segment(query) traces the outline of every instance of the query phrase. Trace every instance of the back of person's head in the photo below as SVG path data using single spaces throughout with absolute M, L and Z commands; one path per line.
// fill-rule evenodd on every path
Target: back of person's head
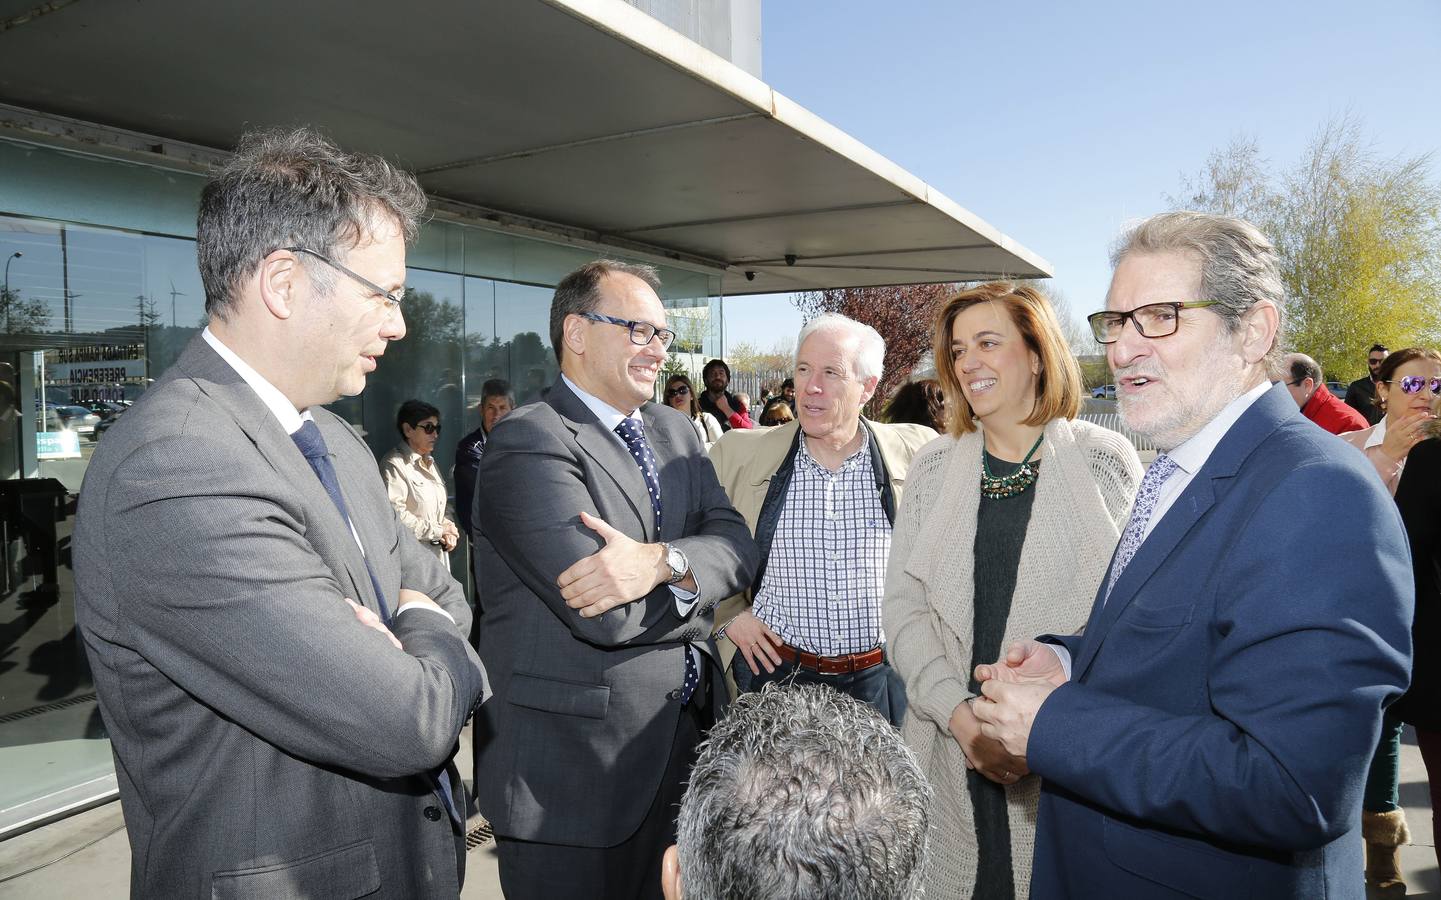
M 907 423 L 920 424 L 942 432 L 945 427 L 945 409 L 944 398 L 940 382 L 932 377 L 904 384 L 896 392 L 887 408 L 886 420 L 892 424 Z
M 268 255 L 283 247 L 302 247 L 340 261 L 378 229 L 394 224 L 408 244 L 415 238 L 427 200 L 416 179 L 377 156 L 346 152 L 310 128 L 251 132 L 241 137 L 234 154 L 203 188 L 197 222 L 196 253 L 206 295 L 206 315 L 224 320 L 238 310 L 241 285 L 254 273 Z M 334 286 L 334 274 L 319 265 L 307 270 L 322 296 Z
M 1319 364 L 1314 359 L 1304 354 L 1294 353 L 1286 356 L 1283 360 L 1287 382 L 1294 385 L 1298 385 L 1308 378 L 1312 379 L 1314 384 L 1319 387 L 1324 385 L 1323 372 Z
M 895 729 L 868 706 L 825 686 L 805 685 L 785 688 L 769 685 L 760 692 L 741 695 L 700 749 L 678 817 L 679 895 L 688 900 L 890 900 L 920 897 L 926 859 L 931 790 L 916 760 Z M 675 896 L 675 885 L 663 878 L 669 896 Z
M 759 418 L 759 424 L 763 426 L 772 426 L 784 424 L 793 421 L 795 417 L 788 402 L 779 396 L 768 401 Z

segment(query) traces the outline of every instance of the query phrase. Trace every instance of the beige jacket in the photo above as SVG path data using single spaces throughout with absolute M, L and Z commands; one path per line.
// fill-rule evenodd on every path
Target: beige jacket
M 980 498 L 982 435 L 976 432 L 957 438 L 946 436 L 928 445 L 911 463 L 909 485 L 898 515 L 888 566 L 883 622 L 890 646 L 890 660 L 907 684 L 908 708 L 902 731 L 935 789 L 926 896 L 970 897 L 978 865 L 973 816 L 963 755 L 948 728 L 954 708 L 971 695 L 967 688 L 974 665 L 995 660 L 972 660 L 975 532 Z M 1039 454 L 1040 472 L 1003 643 L 1047 633 L 1076 633 L 1084 625 L 1143 473 L 1134 447 L 1120 434 L 1086 422 L 1057 419 L 1047 425 Z M 1028 897 L 1039 784 L 1035 775 L 1007 787 L 1014 882 L 1018 897 Z
M 722 486 L 754 535 L 772 476 L 785 460 L 795 438 L 800 423 L 792 422 L 781 426 L 751 429 L 731 429 L 711 448 L 709 456 Z M 889 475 L 898 510 L 911 459 L 922 446 L 935 438 L 936 432 L 924 426 L 911 424 L 890 425 L 864 420 L 877 444 Z M 729 597 L 718 606 L 715 620 L 719 628 L 750 606 L 749 591 Z M 718 638 L 721 661 L 727 666 L 736 649 L 729 640 Z
M 390 501 L 402 522 L 428 550 L 444 561 L 448 555 L 440 545 L 431 545 L 431 541 L 440 540 L 447 517 L 448 491 L 443 477 L 433 459 L 426 465 L 422 456 L 407 444 L 401 443 L 382 458 L 380 467 Z

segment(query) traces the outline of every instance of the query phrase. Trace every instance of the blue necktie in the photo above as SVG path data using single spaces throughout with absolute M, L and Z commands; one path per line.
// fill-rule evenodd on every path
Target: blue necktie
M 615 432 L 625 443 L 630 454 L 640 469 L 648 490 L 657 534 L 659 535 L 662 519 L 661 494 L 656 459 L 650 446 L 644 435 L 644 428 L 642 422 L 626 417 L 614 428 Z M 683 705 L 689 701 L 699 683 L 699 674 L 691 647 L 687 644 L 685 656 L 685 667 L 680 701 Z
M 1155 458 L 1141 482 L 1128 523 L 1120 539 L 1106 590 L 1104 604 L 1121 575 L 1143 542 L 1143 535 L 1155 509 L 1161 488 L 1178 467 L 1176 462 L 1163 452 Z
M 640 421 L 625 417 L 614 430 L 621 437 L 635 462 L 639 466 L 650 496 L 656 533 L 660 533 L 662 517 L 661 494 L 655 457 L 649 444 L 645 437 L 643 425 Z
M 315 422 L 307 419 L 298 431 L 291 435 L 293 441 L 304 455 L 348 526 L 353 527 L 324 438 Z M 437 788 L 453 821 L 464 825 L 453 798 L 451 788 L 443 766 L 435 772 L 427 773 Z M 362 550 L 362 556 L 380 608 L 380 617 L 386 626 L 390 627 L 392 621 L 385 598 L 368 559 Z
M 351 521 L 324 438 L 315 422 L 307 419 L 298 431 L 292 434 L 291 438 L 304 455 L 348 526 Z M 391 618 L 385 598 L 369 562 L 362 549 L 362 556 L 380 608 L 380 617 L 388 628 L 391 624 Z

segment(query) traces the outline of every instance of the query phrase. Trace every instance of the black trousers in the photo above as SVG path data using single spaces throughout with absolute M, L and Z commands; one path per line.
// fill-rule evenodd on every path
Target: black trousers
M 661 900 L 660 869 L 663 853 L 676 840 L 676 817 L 688 775 L 696 756 L 696 748 L 711 723 L 707 685 L 702 684 L 682 711 L 657 793 L 638 830 L 615 847 L 593 848 L 541 843 L 496 836 L 501 886 L 507 900 L 655 900 Z

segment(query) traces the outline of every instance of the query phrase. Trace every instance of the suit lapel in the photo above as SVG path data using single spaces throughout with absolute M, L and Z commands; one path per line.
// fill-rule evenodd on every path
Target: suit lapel
M 626 450 L 623 443 L 615 433 L 606 428 L 561 379 L 557 379 L 546 398 L 557 411 L 574 434 L 579 446 L 614 483 L 631 507 L 641 526 L 646 542 L 655 541 L 655 531 L 648 490 L 639 467 Z M 622 523 L 610 522 L 611 525 L 625 531 Z
M 342 591 L 379 614 L 379 605 L 365 568 L 364 560 L 345 522 L 310 465 L 266 405 L 240 375 L 207 344 L 201 336 L 196 336 L 176 364 L 198 387 L 231 415 L 269 464 L 292 488 L 301 501 L 307 516 L 307 539 L 332 570 Z M 323 429 L 328 445 L 332 437 Z
M 1095 657 L 1109 630 L 1150 578 L 1215 502 L 1214 475 L 1207 477 L 1204 465 L 1139 548 L 1118 580 L 1108 600 L 1103 596 L 1110 568 L 1103 579 L 1085 633 L 1085 640 L 1080 657 L 1073 666 L 1073 679 L 1083 675 Z
M 1138 549 L 1103 606 L 1105 585 L 1109 578 L 1110 566 L 1100 586 L 1084 636 L 1079 658 L 1073 661 L 1072 679 L 1081 679 L 1095 659 L 1111 628 L 1154 574 L 1178 549 L 1187 536 L 1214 505 L 1222 488 L 1218 482 L 1232 478 L 1255 448 L 1289 418 L 1300 416 L 1299 410 L 1281 385 L 1276 385 L 1255 400 L 1226 432 L 1195 476 Z

